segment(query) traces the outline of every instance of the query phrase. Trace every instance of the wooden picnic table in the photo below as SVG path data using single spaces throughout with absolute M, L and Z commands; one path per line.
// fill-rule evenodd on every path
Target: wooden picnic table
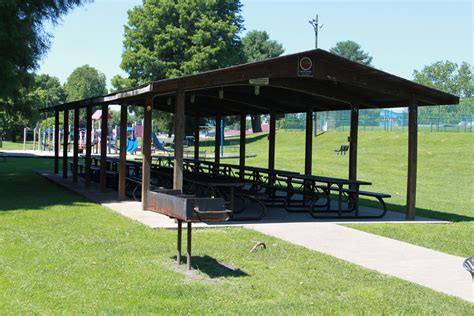
M 360 189 L 360 186 L 365 185 L 371 185 L 372 183 L 367 181 L 355 180 L 322 176 L 282 173 L 277 173 L 278 180 L 284 182 L 287 187 L 287 197 L 288 203 L 291 198 L 292 192 L 298 192 L 303 194 L 303 196 L 314 195 L 320 190 L 322 190 L 327 200 L 325 205 L 327 208 L 326 212 L 331 212 L 331 191 L 338 191 L 338 206 L 337 211 L 339 215 L 343 210 L 342 204 L 343 200 L 343 194 L 347 194 L 351 203 L 353 203 L 350 208 L 355 210 L 357 215 L 359 205 L 358 201 Z M 295 184 L 300 186 L 299 189 L 294 188 Z M 347 188 L 343 189 L 345 185 Z M 319 183 L 324 185 L 317 184 Z

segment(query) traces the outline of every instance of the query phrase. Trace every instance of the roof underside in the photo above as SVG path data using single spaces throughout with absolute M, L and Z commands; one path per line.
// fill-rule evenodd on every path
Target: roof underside
M 309 109 L 316 111 L 349 110 L 352 104 L 358 105 L 360 109 L 371 108 L 381 108 L 406 106 L 415 100 L 420 105 L 458 104 L 459 97 L 433 89 L 358 63 L 353 62 L 317 48 L 311 51 L 269 59 L 264 61 L 231 67 L 178 78 L 155 81 L 143 86 L 99 97 L 73 102 L 44 109 L 45 111 L 71 109 L 85 107 L 89 105 L 114 104 L 144 105 L 146 98 L 153 98 L 154 109 L 174 113 L 177 88 L 183 89 L 186 93 L 186 102 L 185 111 L 187 115 L 213 116 L 219 113 L 223 115 L 251 114 L 284 113 L 304 112 Z M 303 65 L 310 70 L 303 70 L 300 66 L 301 59 L 305 59 Z M 260 79 L 259 83 L 253 80 Z

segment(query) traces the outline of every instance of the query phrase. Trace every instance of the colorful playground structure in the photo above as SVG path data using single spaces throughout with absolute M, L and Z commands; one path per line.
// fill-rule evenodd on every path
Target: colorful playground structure
M 27 150 L 27 142 L 32 141 L 32 147 L 28 147 L 34 151 L 47 152 L 54 152 L 54 137 L 55 129 L 50 127 L 42 129 L 40 128 L 24 128 L 23 139 L 23 150 Z M 130 154 L 134 154 L 141 153 L 140 139 L 143 137 L 143 128 L 141 124 L 133 124 L 127 128 L 126 151 Z M 110 154 L 119 152 L 120 130 L 119 126 L 111 127 L 112 117 L 109 112 L 108 117 L 108 121 L 107 152 Z M 92 116 L 93 124 L 92 123 L 91 135 L 93 151 L 97 154 L 100 153 L 101 133 L 101 128 L 100 124 L 102 115 L 101 110 L 97 110 Z M 65 140 L 64 135 L 64 129 L 59 129 L 59 146 L 64 145 L 65 141 L 68 145 L 68 152 L 72 150 L 72 144 L 74 137 L 74 125 L 68 125 L 68 132 Z M 85 148 L 87 129 L 79 126 L 79 152 L 82 153 Z M 155 150 L 163 152 L 170 152 L 158 138 L 156 134 L 152 132 L 152 139 Z

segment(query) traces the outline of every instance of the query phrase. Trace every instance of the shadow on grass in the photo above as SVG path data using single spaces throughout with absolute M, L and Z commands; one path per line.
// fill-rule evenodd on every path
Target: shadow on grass
M 249 276 L 247 273 L 241 270 L 230 265 L 223 264 L 217 261 L 216 259 L 206 255 L 207 256 L 192 256 L 191 264 L 192 270 L 197 270 L 207 275 L 210 279 L 225 277 L 244 277 Z M 180 264 L 186 264 L 186 257 L 181 257 Z M 172 257 L 173 260 L 176 261 L 176 257 Z
M 435 219 L 448 221 L 455 222 L 469 222 L 474 221 L 474 217 L 470 216 L 452 213 L 441 211 L 426 209 L 416 207 L 416 216 L 420 216 Z M 401 213 L 405 213 L 406 211 L 405 205 L 394 204 L 390 203 L 386 203 L 388 210 Z M 380 208 L 380 204 L 375 201 L 363 198 L 359 198 L 360 205 L 378 208 Z
M 51 206 L 60 205 L 75 205 L 86 202 L 84 198 L 51 182 L 45 178 L 35 173 L 34 169 L 52 169 L 52 161 L 48 159 L 30 158 L 9 158 L 6 164 L 0 164 L 0 212 L 20 210 L 41 210 Z

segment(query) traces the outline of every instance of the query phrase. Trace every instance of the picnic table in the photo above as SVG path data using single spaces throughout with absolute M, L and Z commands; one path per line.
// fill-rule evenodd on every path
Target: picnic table
M 361 186 L 368 186 L 372 184 L 367 181 L 355 180 L 314 175 L 304 175 L 297 172 L 277 169 L 271 170 L 266 168 L 240 165 L 213 162 L 190 158 L 183 160 L 183 179 L 185 183 L 185 189 L 190 193 L 211 196 L 218 195 L 225 198 L 234 215 L 242 213 L 250 202 L 256 202 L 261 209 L 257 216 L 249 217 L 240 217 L 241 220 L 257 220 L 264 217 L 266 213 L 266 206 L 283 207 L 290 212 L 306 212 L 315 218 L 362 218 L 379 218 L 384 216 L 387 210 L 384 199 L 391 196 L 387 194 L 360 190 Z M 152 156 L 152 186 L 159 187 L 172 187 L 173 169 L 173 157 L 165 156 Z M 127 161 L 127 181 L 133 189 L 133 196 L 136 200 L 137 189 L 141 186 L 141 157 L 131 161 Z M 381 214 L 360 216 L 359 211 L 359 196 L 373 197 L 381 203 L 383 209 Z M 119 159 L 114 157 L 107 157 L 107 169 L 109 173 L 117 173 Z M 236 209 L 236 198 L 243 200 L 243 205 L 241 209 Z M 96 167 L 100 163 L 100 157 L 92 157 Z M 325 203 L 319 203 L 322 199 Z

